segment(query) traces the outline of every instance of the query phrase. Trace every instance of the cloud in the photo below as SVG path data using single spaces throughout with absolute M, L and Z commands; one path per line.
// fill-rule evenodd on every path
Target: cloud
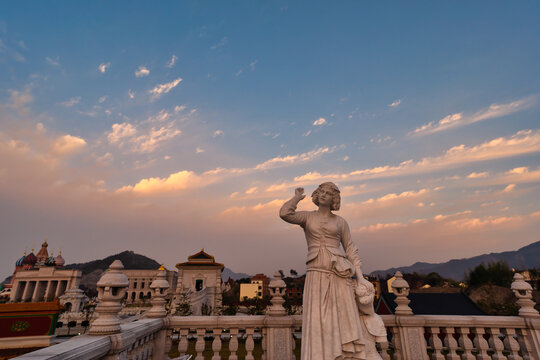
M 67 101 L 61 102 L 58 104 L 67 107 L 71 107 L 79 103 L 81 99 L 81 97 L 73 97 Z
M 111 64 L 109 63 L 111 62 L 106 62 L 108 63 L 102 63 L 98 66 L 98 70 L 102 73 L 104 73 L 109 69 Z
M 222 211 L 221 215 L 229 216 L 230 215 L 249 214 L 253 214 L 253 212 L 262 212 L 269 213 L 273 212 L 277 213 L 277 209 L 281 207 L 286 200 L 287 199 L 274 199 L 264 203 L 259 203 L 255 205 L 251 206 L 240 206 L 230 207 Z
M 433 229 L 437 232 L 449 231 L 454 234 L 465 231 L 477 231 L 485 229 L 515 228 L 524 218 L 518 215 L 512 216 L 491 216 L 477 217 L 471 216 L 471 211 L 463 211 L 457 213 L 446 215 L 440 214 L 428 219 L 415 219 L 405 222 L 379 223 L 370 225 L 366 225 L 354 230 L 356 232 L 369 232 L 369 233 L 408 228 L 412 229 L 416 227 L 416 230 L 429 228 Z M 432 234 L 434 230 L 429 231 Z
M 426 135 L 459 127 L 485 120 L 506 116 L 530 107 L 536 103 L 536 97 L 531 96 L 516 101 L 504 104 L 491 104 L 487 109 L 481 110 L 471 115 L 464 116 L 463 113 L 457 113 L 449 115 L 437 122 L 433 121 L 423 125 L 408 134 L 409 136 Z
M 24 91 L 8 90 L 10 97 L 9 101 L 8 106 L 13 108 L 17 110 L 23 110 L 29 104 L 33 102 L 33 97 L 28 86 Z
M 181 190 L 197 188 L 204 185 L 205 183 L 204 179 L 197 175 L 193 172 L 184 170 L 170 175 L 166 178 L 155 177 L 141 180 L 133 186 L 125 186 L 117 190 L 118 193 L 127 192 L 131 192 L 137 194 L 143 194 L 147 195 L 152 194 L 157 194 L 167 192 L 172 192 Z
M 473 172 L 468 175 L 467 178 L 470 179 L 484 178 L 489 176 L 489 172 L 485 171 L 487 172 Z
M 249 65 L 249 66 L 252 72 L 253 71 L 255 70 L 255 67 L 258 62 L 258 60 L 256 60 L 252 61 Z
M 134 140 L 135 146 L 135 152 L 148 153 L 155 151 L 159 144 L 166 141 L 171 139 L 181 134 L 181 131 L 170 126 L 163 126 L 159 128 L 152 128 L 148 135 L 142 135 L 138 137 Z
M 128 185 L 121 188 L 117 191 L 124 192 L 129 192 L 137 190 L 138 194 L 152 194 L 203 187 L 223 180 L 230 177 L 249 174 L 261 171 L 265 171 L 297 164 L 310 161 L 326 153 L 333 152 L 335 148 L 320 148 L 309 152 L 293 155 L 272 158 L 249 168 L 217 168 L 198 174 L 189 170 L 182 170 L 176 173 L 172 174 L 167 178 L 154 177 L 140 180 L 136 185 Z M 181 182 L 181 185 L 177 184 Z
M 129 95 L 130 99 L 133 99 L 135 96 L 135 92 L 133 92 L 130 88 L 128 91 L 128 97 Z
M 100 103 L 100 104 L 106 101 L 107 97 L 108 96 L 103 96 L 98 99 L 98 103 Z
M 214 138 L 220 136 L 224 136 L 224 132 L 223 131 L 218 129 L 219 130 L 214 131 L 213 136 Z
M 172 68 L 175 64 L 178 59 L 178 57 L 177 56 L 173 54 L 171 58 L 167 64 L 166 66 L 169 68 Z
M 392 102 L 392 103 L 387 106 L 391 107 L 396 107 L 400 105 L 402 101 L 402 99 L 398 99 Z
M 125 139 L 131 138 L 135 135 L 137 131 L 135 127 L 129 123 L 125 122 L 120 124 L 112 124 L 112 131 L 107 135 L 108 141 L 112 144 L 117 144 L 122 145 Z
M 87 144 L 85 140 L 79 137 L 73 136 L 68 134 L 60 137 L 53 143 L 51 148 L 51 152 L 56 155 L 62 155 L 60 156 L 70 155 L 78 152 L 85 148 Z
M 268 160 L 255 166 L 255 170 L 266 170 L 278 167 L 285 165 L 297 164 L 298 163 L 310 161 L 326 153 L 331 153 L 336 150 L 336 147 L 328 148 L 330 147 L 323 147 L 311 151 L 299 154 L 275 157 Z
M 199 147 L 198 148 L 197 146 L 196 151 L 197 154 L 205 152 L 205 150 Z
M 506 186 L 502 191 L 503 193 L 507 193 L 511 192 L 515 190 L 516 186 L 515 184 L 510 184 Z
M 47 56 L 48 57 L 45 57 L 46 62 L 51 65 L 54 66 L 60 66 L 59 59 L 59 57 L 56 57 L 56 60 L 53 59 Z
M 308 131 L 302 134 L 302 136 L 306 137 L 310 135 L 312 131 L 310 130 L 308 130 Z
M 179 129 L 174 128 L 174 122 L 172 122 L 160 127 L 151 127 L 146 133 L 142 133 L 138 127 L 126 122 L 119 124 L 112 124 L 112 130 L 106 135 L 109 143 L 118 145 L 121 149 L 122 148 L 129 144 L 130 146 L 129 151 L 139 153 L 150 153 L 156 150 L 160 144 L 181 134 Z
M 183 105 L 179 106 L 175 106 L 174 111 L 176 114 L 186 109 L 186 105 Z
M 228 38 L 227 37 L 223 37 L 217 44 L 213 45 L 212 45 L 210 49 L 214 50 L 224 46 L 227 44 L 228 40 Z
M 312 172 L 294 178 L 295 182 L 305 181 L 312 182 L 317 182 L 323 179 L 338 181 L 359 180 L 373 178 L 391 177 L 439 171 L 454 167 L 458 167 L 470 163 L 506 158 L 533 153 L 540 152 L 540 130 L 522 130 L 508 137 L 500 137 L 475 146 L 458 145 L 451 148 L 441 155 L 433 157 L 426 157 L 418 161 L 410 160 L 404 161 L 397 165 L 384 165 L 371 168 L 361 169 L 356 170 L 346 173 L 331 173 L 323 174 Z
M 177 78 L 177 79 L 165 84 L 159 84 L 148 92 L 152 95 L 152 99 L 156 99 L 163 95 L 164 94 L 166 94 L 176 87 L 182 80 L 182 78 Z
M 326 119 L 322 117 L 320 117 L 320 118 L 316 120 L 313 122 L 313 126 L 319 126 L 326 125 L 327 123 Z
M 150 73 L 149 69 L 142 65 L 140 66 L 139 66 L 138 70 L 135 71 L 135 76 L 137 77 L 141 77 L 148 76 Z
M 256 193 L 258 189 L 257 187 L 252 187 L 248 189 L 245 192 L 245 194 L 249 195 L 252 194 Z

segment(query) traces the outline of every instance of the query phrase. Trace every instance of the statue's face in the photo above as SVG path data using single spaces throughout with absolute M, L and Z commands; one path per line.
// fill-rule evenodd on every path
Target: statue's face
M 333 202 L 333 191 L 331 188 L 327 186 L 323 186 L 318 192 L 318 198 L 319 206 L 323 205 L 324 206 L 331 206 Z

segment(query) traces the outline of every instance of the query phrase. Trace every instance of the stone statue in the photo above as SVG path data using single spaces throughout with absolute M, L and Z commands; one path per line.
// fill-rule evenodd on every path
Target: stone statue
M 381 359 L 375 348 L 375 340 L 386 341 L 386 332 L 382 319 L 373 311 L 374 286 L 363 277 L 358 249 L 352 241 L 348 224 L 343 218 L 332 213 L 340 208 L 340 192 L 337 186 L 329 181 L 320 185 L 312 194 L 312 200 L 319 209 L 314 211 L 296 211 L 297 204 L 305 197 L 304 188 L 297 188 L 293 197 L 282 206 L 279 216 L 287 222 L 303 227 L 308 247 L 307 270 L 304 291 L 301 360 Z

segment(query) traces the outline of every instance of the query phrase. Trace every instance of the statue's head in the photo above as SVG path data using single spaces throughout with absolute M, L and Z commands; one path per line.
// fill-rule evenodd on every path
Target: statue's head
M 319 206 L 319 194 L 320 190 L 324 188 L 332 194 L 332 202 L 331 209 L 336 211 L 340 209 L 340 204 L 341 200 L 339 188 L 332 182 L 326 182 L 319 185 L 317 189 L 312 193 L 312 200 L 315 205 Z

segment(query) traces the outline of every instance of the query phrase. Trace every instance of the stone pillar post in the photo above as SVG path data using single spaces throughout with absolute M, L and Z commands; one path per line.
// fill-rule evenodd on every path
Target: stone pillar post
M 167 289 L 169 288 L 169 284 L 166 278 L 166 270 L 162 265 L 158 270 L 156 277 L 150 285 L 150 288 L 152 292 L 152 296 L 151 301 L 152 307 L 146 314 L 147 317 L 152 318 L 162 318 L 166 316 L 167 312 L 165 308 L 166 301 L 165 298 L 167 294 Z
M 152 318 L 163 318 L 163 328 L 155 335 L 153 351 L 154 355 L 153 359 L 160 360 L 168 359 L 168 349 L 166 348 L 167 340 L 167 329 L 168 321 L 166 308 L 165 308 L 167 292 L 169 284 L 166 278 L 167 274 L 166 270 L 162 265 L 158 270 L 156 277 L 149 286 L 152 292 L 152 296 L 151 301 L 152 307 L 146 314 L 147 317 Z
M 27 285 L 27 281 L 16 281 L 13 286 L 10 302 L 18 302 L 22 301 L 25 289 Z
M 47 284 L 45 288 L 44 297 L 44 301 L 49 301 L 49 298 L 50 294 L 49 294 L 52 281 L 49 280 L 48 282 L 47 280 Z
M 408 359 L 429 360 L 426 349 L 426 345 L 424 337 L 424 319 L 413 317 L 413 310 L 407 305 L 411 302 L 408 298 L 410 289 L 409 285 L 399 270 L 395 275 L 395 279 L 392 283 L 391 287 L 396 297 L 395 302 L 397 305 L 395 312 L 396 322 L 398 326 L 398 334 L 402 352 L 401 359 Z
M 532 346 L 532 354 L 528 354 L 531 359 L 540 359 L 540 313 L 534 308 L 535 304 L 532 295 L 532 286 L 526 282 L 521 274 L 515 272 L 511 286 L 511 290 L 512 290 L 517 299 L 517 303 L 520 307 L 519 312 L 519 316 L 525 318 L 529 337 L 529 341 Z
M 115 334 L 121 332 L 118 314 L 122 308 L 122 301 L 127 287 L 129 283 L 127 276 L 122 273 L 123 265 L 120 260 L 115 260 L 110 266 L 97 283 L 98 295 L 98 304 L 95 310 L 98 314 L 98 316 L 91 326 L 89 332 L 90 335 L 100 335 Z
M 37 302 L 39 301 L 39 297 L 41 285 L 42 282 L 38 280 L 37 280 L 35 285 L 31 300 L 33 302 Z
M 23 302 L 25 302 L 29 300 L 31 300 L 33 293 L 35 289 L 35 281 L 27 281 L 26 287 L 25 287 L 22 299 Z
M 266 341 L 266 345 L 267 359 L 291 359 L 293 354 L 294 345 L 293 330 L 293 321 L 292 317 L 288 316 L 284 307 L 283 307 L 286 284 L 281 278 L 279 272 L 275 272 L 274 277 L 269 283 L 270 295 L 272 296 L 271 305 L 267 310 L 265 321 L 267 329 L 267 333 L 263 341 Z

